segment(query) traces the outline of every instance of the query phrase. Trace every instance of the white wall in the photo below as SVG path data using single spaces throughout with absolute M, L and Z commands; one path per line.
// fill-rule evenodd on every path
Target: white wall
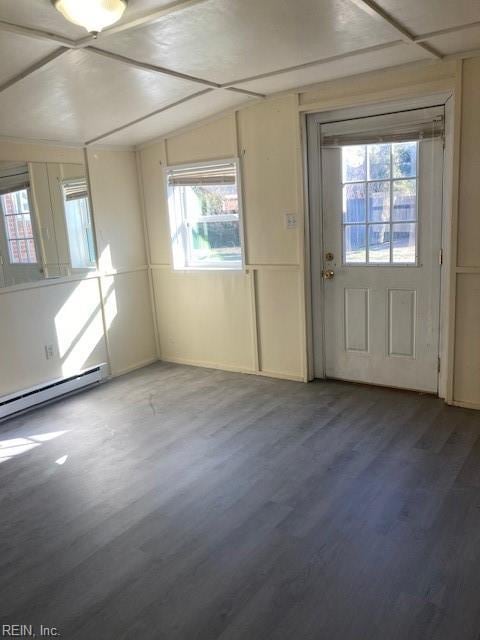
M 140 159 L 152 268 L 161 359 L 302 380 L 306 379 L 303 298 L 303 230 L 298 180 L 299 132 L 295 95 L 257 104 L 220 118 L 214 122 L 168 138 L 141 150 Z M 245 272 L 172 271 L 163 170 L 168 165 L 237 156 L 241 158 L 242 171 L 246 266 Z M 286 230 L 285 213 L 296 213 L 299 221 L 298 229 Z
M 304 291 L 308 273 L 304 270 L 303 213 L 300 126 L 300 114 L 454 92 L 455 113 L 453 175 L 460 175 L 459 188 L 448 189 L 447 209 L 452 212 L 451 234 L 452 246 L 445 268 L 451 287 L 451 306 L 446 308 L 444 322 L 447 341 L 444 354 L 446 396 L 449 402 L 480 408 L 480 227 L 478 211 L 480 204 L 480 120 L 480 57 L 463 62 L 422 63 L 331 81 L 284 96 L 266 100 L 142 148 L 140 155 L 159 333 L 161 358 L 299 379 L 307 378 L 306 328 L 309 320 Z M 173 272 L 171 266 L 168 223 L 163 188 L 163 168 L 167 165 L 239 155 L 242 165 L 247 265 L 246 274 Z M 297 213 L 298 231 L 286 231 L 284 213 Z M 241 318 L 240 326 L 232 323 L 232 317 Z M 458 257 L 457 252 L 457 213 L 458 217 Z
M 91 151 L 88 158 L 95 223 L 101 233 L 97 239 L 102 258 L 100 274 L 86 279 L 75 278 L 43 281 L 0 290 L 0 396 L 73 373 L 85 367 L 109 361 L 113 375 L 140 366 L 157 358 L 156 351 L 141 211 L 134 153 L 126 151 Z M 32 162 L 84 163 L 83 150 L 50 146 L 0 142 L 0 160 L 24 160 Z M 44 348 L 48 344 L 54 345 L 54 358 L 46 360 Z M 104 317 L 107 328 L 104 332 Z
M 458 62 L 413 65 L 324 83 L 313 88 L 259 102 L 144 147 L 138 151 L 142 187 L 139 193 L 134 152 L 89 149 L 88 160 L 102 276 L 87 282 L 66 282 L 0 291 L 2 369 L 0 377 L 0 394 L 59 376 L 71 351 L 69 330 L 60 340 L 55 332 L 77 295 L 85 310 L 82 321 L 91 328 L 82 332 L 85 354 L 69 358 L 68 366 L 84 357 L 87 364 L 109 357 L 114 375 L 156 359 L 157 353 L 162 359 L 302 380 L 307 378 L 306 313 L 304 254 L 300 114 L 455 90 L 454 175 L 460 178 L 449 196 L 453 213 L 450 278 L 452 306 L 447 314 L 447 400 L 457 404 L 480 408 L 480 260 L 479 256 L 480 156 L 480 57 Z M 245 226 L 246 270 L 242 272 L 176 272 L 172 271 L 163 172 L 166 165 L 238 156 L 242 166 Z M 81 162 L 80 150 L 0 143 L 0 160 Z M 44 360 L 43 345 L 57 338 L 62 354 L 49 361 Z M 98 310 L 103 310 L 108 331 L 95 343 Z M 285 213 L 297 213 L 298 229 L 286 230 Z M 143 199 L 148 242 L 145 248 L 141 207 Z M 155 336 L 153 317 L 158 328 Z
M 480 165 L 480 58 L 476 57 L 463 62 L 461 85 L 462 89 L 461 104 L 461 131 L 459 150 L 458 242 L 457 246 L 454 290 L 456 294 L 454 342 L 453 400 L 463 405 L 480 408 Z
M 102 294 L 106 309 L 107 335 L 112 373 L 117 375 L 155 360 L 157 356 L 150 294 L 144 231 L 137 174 L 135 153 L 130 151 L 109 151 L 92 148 L 87 153 L 100 270 L 103 275 L 101 279 Z

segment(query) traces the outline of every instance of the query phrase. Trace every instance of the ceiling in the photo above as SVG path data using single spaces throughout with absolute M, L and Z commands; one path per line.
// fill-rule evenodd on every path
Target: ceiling
M 265 95 L 335 78 L 411 62 L 434 60 L 480 48 L 480 2 L 468 0 L 277 0 L 130 0 L 122 20 L 93 39 L 85 30 L 66 21 L 48 0 L 2 0 L 0 4 L 0 60 L 9 62 L 0 66 L 0 137 L 32 139 L 81 144 L 136 145 Z

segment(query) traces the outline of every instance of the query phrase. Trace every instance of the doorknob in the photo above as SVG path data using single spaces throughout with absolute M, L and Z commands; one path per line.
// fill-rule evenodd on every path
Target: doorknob
M 333 279 L 335 274 L 333 270 L 323 270 L 322 273 L 323 278 L 326 279 Z

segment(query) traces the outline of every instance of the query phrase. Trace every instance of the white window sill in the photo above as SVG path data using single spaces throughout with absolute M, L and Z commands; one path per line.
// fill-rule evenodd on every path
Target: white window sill
M 206 266 L 192 266 L 172 267 L 173 271 L 180 272 L 209 272 L 213 271 L 228 272 L 240 272 L 245 271 L 245 266 L 241 264 L 237 266 L 218 266 L 212 265 Z

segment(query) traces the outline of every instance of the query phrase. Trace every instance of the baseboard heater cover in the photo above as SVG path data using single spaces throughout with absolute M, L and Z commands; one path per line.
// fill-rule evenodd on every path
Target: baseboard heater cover
M 0 421 L 17 414 L 60 397 L 93 385 L 98 384 L 107 378 L 109 374 L 108 366 L 105 362 L 99 365 L 82 371 L 75 375 L 64 378 L 58 379 L 18 392 L 4 396 L 0 396 Z

